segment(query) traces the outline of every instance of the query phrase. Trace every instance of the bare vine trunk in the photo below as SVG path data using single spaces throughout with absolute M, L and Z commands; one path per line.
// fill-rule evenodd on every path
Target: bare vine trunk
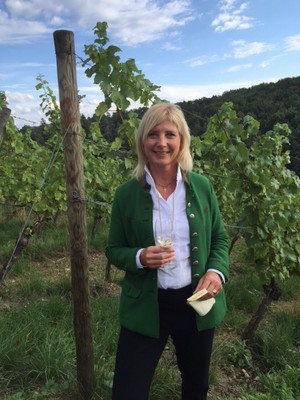
M 105 280 L 106 282 L 110 282 L 111 280 L 111 265 L 109 261 L 107 261 L 105 271 Z
M 48 219 L 46 218 L 41 218 L 35 222 L 33 226 L 28 226 L 23 228 L 19 235 L 18 239 L 16 241 L 15 246 L 8 260 L 4 264 L 0 273 L 0 286 L 4 281 L 6 276 L 11 269 L 14 264 L 18 259 L 22 253 L 27 247 L 31 238 L 35 234 L 39 234 L 43 228 Z
M 273 277 L 269 284 L 263 286 L 264 292 L 264 296 L 257 310 L 250 320 L 244 331 L 242 335 L 242 339 L 248 342 L 252 342 L 256 331 L 257 331 L 259 325 L 262 321 L 270 305 L 273 301 L 277 301 L 280 297 L 281 293 L 281 289 Z

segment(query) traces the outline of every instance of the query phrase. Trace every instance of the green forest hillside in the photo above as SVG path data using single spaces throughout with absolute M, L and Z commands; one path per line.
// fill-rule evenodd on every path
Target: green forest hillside
M 178 103 L 184 111 L 193 136 L 200 136 L 205 132 L 209 118 L 216 113 L 222 104 L 229 101 L 233 103 L 235 109 L 239 116 L 250 115 L 260 122 L 261 132 L 266 132 L 272 129 L 275 123 L 287 123 L 292 132 L 290 139 L 291 147 L 291 168 L 300 176 L 300 77 L 282 79 L 275 83 L 264 83 L 245 89 L 232 90 L 227 92 L 220 96 L 215 96 L 192 101 Z

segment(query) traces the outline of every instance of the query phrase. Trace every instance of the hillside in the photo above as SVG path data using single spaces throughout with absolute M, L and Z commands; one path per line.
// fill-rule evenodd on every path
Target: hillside
M 271 130 L 275 123 L 287 123 L 292 132 L 290 139 L 291 147 L 291 168 L 300 176 L 300 77 L 282 79 L 275 83 L 263 83 L 247 89 L 241 89 L 229 91 L 220 96 L 215 96 L 192 101 L 178 103 L 184 111 L 193 136 L 199 136 L 205 132 L 209 118 L 216 113 L 222 104 L 229 101 L 233 103 L 236 110 L 239 116 L 250 115 L 260 122 L 261 129 L 262 133 Z

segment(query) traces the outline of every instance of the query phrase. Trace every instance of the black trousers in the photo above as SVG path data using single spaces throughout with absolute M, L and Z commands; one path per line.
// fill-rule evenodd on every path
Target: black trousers
M 163 290 L 159 288 L 160 335 L 158 339 L 145 336 L 121 327 L 116 357 L 116 361 L 112 396 L 112 400 L 148 400 L 151 382 L 157 365 L 169 337 L 171 337 L 175 347 L 178 367 L 182 378 L 182 400 L 206 400 L 207 396 L 209 376 L 209 367 L 214 333 L 213 329 L 198 332 L 196 325 L 195 312 L 185 301 L 192 293 L 191 286 L 177 290 L 171 289 Z

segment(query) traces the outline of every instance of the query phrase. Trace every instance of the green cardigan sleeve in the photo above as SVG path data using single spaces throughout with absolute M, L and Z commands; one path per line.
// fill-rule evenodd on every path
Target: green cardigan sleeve
M 124 270 L 138 273 L 142 273 L 142 270 L 138 269 L 136 265 L 136 254 L 139 249 L 155 244 L 154 240 L 152 226 L 152 203 L 151 196 L 148 192 L 144 191 L 136 180 L 133 179 L 128 182 L 120 186 L 116 191 L 112 207 L 110 226 L 107 244 L 105 252 L 109 262 L 118 268 Z

